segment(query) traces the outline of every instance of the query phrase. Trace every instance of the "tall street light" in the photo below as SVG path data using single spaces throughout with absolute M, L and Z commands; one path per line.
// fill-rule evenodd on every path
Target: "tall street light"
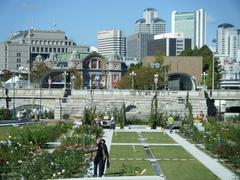
M 62 75 L 64 78 L 64 89 L 66 89 L 66 78 L 67 72 L 65 70 L 62 74 Z
M 74 89 L 75 82 L 76 78 L 74 74 L 73 76 L 72 74 L 71 79 L 72 84 L 70 85 L 72 85 L 71 88 Z
M 15 95 L 16 91 L 15 93 L 16 86 L 15 88 L 16 84 L 15 79 L 15 75 L 16 75 L 14 71 L 13 74 L 13 116 L 14 120 L 16 116 L 15 115 Z
M 209 75 L 205 72 L 204 72 L 201 74 L 203 77 L 204 91 L 206 88 L 206 76 Z
M 157 94 L 157 88 L 159 76 L 158 74 L 154 74 L 154 78 L 155 90 Z
M 134 76 L 136 76 L 136 74 L 133 70 L 130 74 L 130 75 L 132 79 L 131 83 L 132 81 L 132 89 L 134 89 Z
M 212 67 L 212 91 L 214 90 L 214 86 L 215 76 L 214 78 L 215 72 L 215 56 L 213 53 Z

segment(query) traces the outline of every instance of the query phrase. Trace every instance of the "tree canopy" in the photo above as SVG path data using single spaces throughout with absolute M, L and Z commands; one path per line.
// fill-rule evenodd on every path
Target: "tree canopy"
M 202 72 L 207 72 L 208 74 L 207 78 L 206 79 L 207 87 L 210 88 L 212 87 L 212 72 L 213 54 L 212 52 L 207 45 L 205 45 L 200 48 L 201 49 L 196 48 L 192 50 L 193 49 L 185 49 L 184 52 L 183 50 L 179 56 L 202 56 L 203 58 L 203 67 Z M 218 85 L 220 81 L 221 78 L 220 67 L 216 61 L 213 62 L 215 62 L 214 71 L 214 80 L 215 88 L 219 86 Z

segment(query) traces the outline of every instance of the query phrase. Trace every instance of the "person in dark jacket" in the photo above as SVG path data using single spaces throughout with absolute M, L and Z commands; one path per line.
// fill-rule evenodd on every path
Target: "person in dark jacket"
M 109 155 L 105 140 L 106 139 L 101 139 L 102 147 L 103 145 L 103 150 L 106 156 L 105 155 L 105 159 L 103 159 L 102 170 L 102 174 L 104 174 L 105 167 L 106 161 L 107 163 L 107 167 L 108 169 L 110 165 L 109 162 Z
M 106 149 L 101 141 L 101 139 L 99 136 L 96 140 L 96 142 L 95 146 L 96 146 L 93 150 L 92 157 L 93 155 L 94 169 L 94 177 L 97 177 L 97 168 L 99 172 L 98 176 L 101 177 L 102 177 L 104 170 L 103 168 L 105 167 L 104 164 L 105 161 L 108 155 L 107 149 Z

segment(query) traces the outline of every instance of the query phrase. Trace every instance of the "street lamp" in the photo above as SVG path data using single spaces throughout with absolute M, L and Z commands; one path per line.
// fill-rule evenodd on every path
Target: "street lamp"
M 133 70 L 130 74 L 130 75 L 132 79 L 131 83 L 132 81 L 132 89 L 134 89 L 134 76 L 136 76 L 136 74 Z
M 154 74 L 154 78 L 155 90 L 157 93 L 157 88 L 159 76 L 158 74 Z
M 204 89 L 206 89 L 206 84 L 205 86 L 206 80 L 206 76 L 209 75 L 205 72 L 204 71 L 201 75 L 203 76 L 203 79 Z
M 16 86 L 15 77 L 15 72 L 13 72 L 13 117 L 15 120 L 15 87 L 16 89 L 15 84 Z
M 66 89 L 66 78 L 67 72 L 65 70 L 62 74 L 62 75 L 64 78 L 64 89 Z
M 75 75 L 72 75 L 71 78 L 72 85 L 72 89 L 74 89 L 74 85 L 76 84 L 74 84 L 76 79 Z

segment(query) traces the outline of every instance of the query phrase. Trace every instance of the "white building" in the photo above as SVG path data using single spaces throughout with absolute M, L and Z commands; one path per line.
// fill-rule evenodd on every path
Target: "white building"
M 158 13 L 156 9 L 152 8 L 149 8 L 145 9 L 143 14 L 143 18 L 136 21 L 135 24 L 135 32 L 138 33 L 150 33 L 156 35 L 156 34 L 160 34 L 165 33 L 166 26 L 166 22 L 160 18 L 158 17 Z
M 113 54 L 118 54 L 121 56 L 126 56 L 126 38 L 121 30 L 117 30 L 113 29 L 115 30 L 110 30 L 102 31 L 97 33 L 97 37 L 98 53 L 106 57 L 110 57 Z
M 200 9 L 194 12 L 181 12 L 173 11 L 172 14 L 172 24 L 171 29 L 172 27 L 172 33 L 179 32 L 180 32 L 184 33 L 184 37 L 192 39 L 192 49 L 196 47 L 199 48 L 206 44 L 206 11 L 202 9 Z
M 240 30 L 236 29 L 233 25 L 225 23 L 220 25 L 219 24 L 217 31 L 217 54 L 220 56 L 228 56 L 231 60 L 233 62 L 240 62 Z
M 42 60 L 47 59 L 50 55 L 52 53 L 58 54 L 71 52 L 74 50 L 88 52 L 90 47 L 86 46 L 77 46 L 75 42 L 67 37 L 63 31 L 57 30 L 39 30 L 32 28 L 28 30 L 15 32 L 4 42 L 0 44 L 0 70 L 6 69 L 12 71 L 17 71 L 21 67 L 31 69 L 33 63 L 36 59 L 37 56 L 41 56 Z
M 223 66 L 222 77 L 222 81 L 221 79 L 220 86 L 221 88 L 230 89 L 240 89 L 240 63 L 236 62 L 234 63 L 228 63 Z

